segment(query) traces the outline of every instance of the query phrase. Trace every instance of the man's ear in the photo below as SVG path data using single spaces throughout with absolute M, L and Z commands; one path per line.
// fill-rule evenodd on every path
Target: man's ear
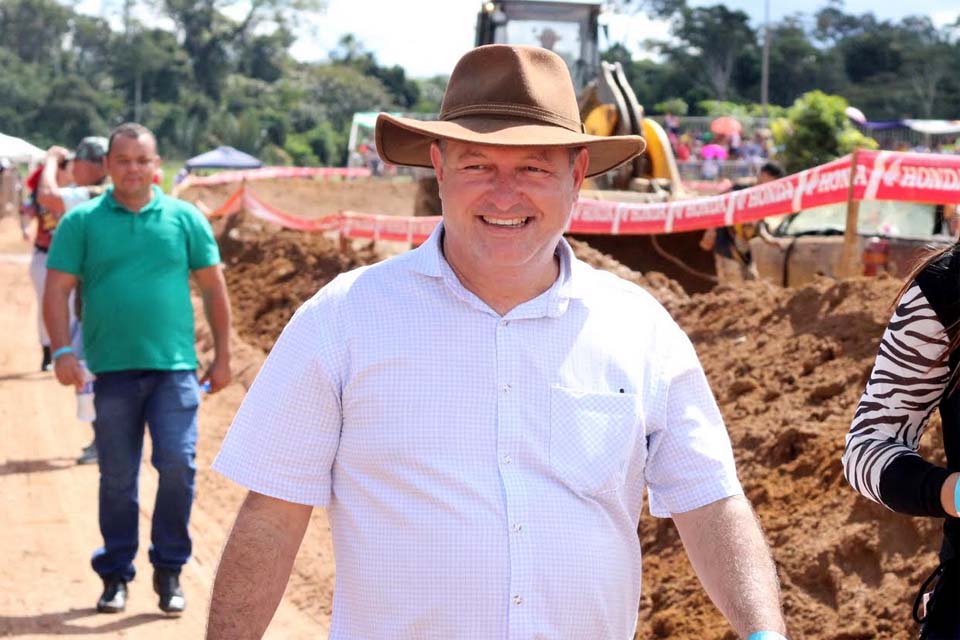
M 442 155 L 438 141 L 433 141 L 430 146 L 430 157 L 431 163 L 435 171 L 438 182 L 442 182 L 443 177 Z
M 577 153 L 573 164 L 575 185 L 575 189 L 579 192 L 580 189 L 585 179 L 587 171 L 589 167 L 589 152 L 587 147 L 581 147 Z

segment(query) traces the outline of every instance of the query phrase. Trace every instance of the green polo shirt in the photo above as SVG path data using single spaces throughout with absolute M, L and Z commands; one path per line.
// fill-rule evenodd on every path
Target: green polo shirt
M 82 286 L 82 327 L 87 366 L 95 373 L 136 369 L 169 370 L 189 370 L 197 368 L 193 314 L 189 285 L 189 272 L 219 264 L 220 255 L 209 223 L 194 206 L 168 196 L 155 186 L 152 200 L 139 212 L 131 212 L 113 199 L 112 190 L 71 210 L 59 223 L 47 259 L 47 267 L 78 276 Z

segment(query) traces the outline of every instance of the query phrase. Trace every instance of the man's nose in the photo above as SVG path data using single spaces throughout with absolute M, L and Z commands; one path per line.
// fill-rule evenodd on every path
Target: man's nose
M 500 171 L 496 173 L 492 182 L 489 198 L 491 204 L 505 211 L 521 200 L 521 189 L 517 175 L 511 171 Z

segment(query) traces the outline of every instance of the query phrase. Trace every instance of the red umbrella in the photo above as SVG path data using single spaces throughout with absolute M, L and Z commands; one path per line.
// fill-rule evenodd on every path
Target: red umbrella
M 742 133 L 742 127 L 741 123 L 731 116 L 723 116 L 714 120 L 710 126 L 710 131 L 716 135 L 730 136 L 735 133 L 738 134 Z

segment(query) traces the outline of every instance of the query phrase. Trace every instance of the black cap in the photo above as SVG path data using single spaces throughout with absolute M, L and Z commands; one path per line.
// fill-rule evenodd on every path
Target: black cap
M 108 144 L 107 137 L 89 136 L 82 139 L 78 145 L 75 152 L 71 155 L 72 159 L 93 162 L 99 162 L 107 154 Z

